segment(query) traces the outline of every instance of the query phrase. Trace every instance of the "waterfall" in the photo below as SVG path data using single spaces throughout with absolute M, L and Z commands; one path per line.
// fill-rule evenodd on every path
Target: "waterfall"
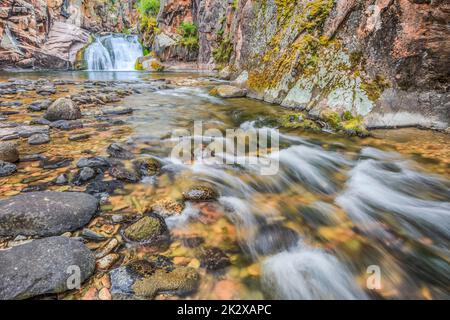
M 87 62 L 88 70 L 93 71 L 130 71 L 135 70 L 136 59 L 142 56 L 142 47 L 138 40 L 137 36 L 115 35 L 108 35 L 100 37 L 86 49 L 85 55 L 85 59 Z

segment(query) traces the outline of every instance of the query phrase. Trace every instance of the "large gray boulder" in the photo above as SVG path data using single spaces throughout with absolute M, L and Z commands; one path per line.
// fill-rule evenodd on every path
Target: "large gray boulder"
M 50 121 L 65 120 L 76 120 L 81 118 L 82 116 L 80 109 L 72 100 L 65 98 L 60 98 L 50 105 L 45 114 L 44 118 Z
M 4 300 L 17 299 L 24 299 L 43 294 L 54 293 L 60 293 L 72 288 L 68 288 L 68 284 L 74 284 L 71 280 L 76 276 L 79 269 L 80 280 L 80 284 L 92 274 L 95 268 L 95 261 L 94 256 L 90 250 L 80 241 L 76 239 L 65 237 L 51 237 L 46 239 L 35 240 L 31 242 L 4 250 L 0 250 L 0 299 Z
M 4 200 L 0 200 L 0 235 L 5 236 L 15 236 L 19 235 L 30 236 L 48 236 L 59 235 L 65 232 L 78 229 L 88 223 L 96 212 L 98 207 L 98 202 L 96 198 L 85 193 L 71 192 L 31 192 L 23 194 Z

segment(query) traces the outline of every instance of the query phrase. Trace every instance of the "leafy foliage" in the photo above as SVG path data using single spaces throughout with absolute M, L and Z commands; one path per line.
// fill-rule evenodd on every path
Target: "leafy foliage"
M 198 47 L 198 27 L 194 24 L 191 22 L 182 22 L 178 28 L 178 32 L 181 36 L 181 38 L 179 42 L 181 45 L 190 49 L 197 49 Z
M 158 14 L 160 7 L 160 0 L 139 0 L 138 5 L 138 10 L 141 15 L 150 15 L 155 16 Z

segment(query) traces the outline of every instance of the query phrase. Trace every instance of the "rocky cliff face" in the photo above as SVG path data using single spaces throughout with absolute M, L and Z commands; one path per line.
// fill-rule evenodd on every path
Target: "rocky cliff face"
M 76 52 L 88 43 L 90 33 L 107 32 L 127 32 L 132 29 L 136 29 L 138 16 L 134 7 L 136 0 L 109 1 L 97 0 L 0 0 L 0 67 L 41 67 L 55 69 L 67 69 L 74 63 Z
M 450 4 L 443 0 L 338 0 L 239 0 L 233 1 L 211 0 L 171 1 L 167 0 L 161 9 L 159 22 L 164 31 L 178 25 L 183 19 L 191 19 L 198 25 L 199 37 L 198 61 L 200 65 L 219 68 L 227 67 L 225 74 L 230 73 L 235 77 L 244 72 L 240 78 L 241 83 L 248 77 L 247 85 L 252 97 L 294 108 L 307 110 L 310 115 L 319 117 L 324 112 L 330 111 L 342 114 L 347 111 L 356 116 L 363 116 L 367 127 L 384 127 L 416 125 L 437 128 L 448 128 L 450 107 L 448 87 L 450 54 Z

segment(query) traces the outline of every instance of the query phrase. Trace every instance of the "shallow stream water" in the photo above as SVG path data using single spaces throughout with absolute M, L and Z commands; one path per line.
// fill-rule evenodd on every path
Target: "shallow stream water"
M 159 253 L 178 263 L 197 267 L 201 275 L 201 283 L 197 292 L 186 297 L 192 299 L 371 299 L 382 298 L 441 299 L 449 298 L 450 178 L 450 142 L 446 134 L 415 129 L 382 130 L 372 131 L 373 136 L 363 139 L 332 134 L 280 129 L 279 152 L 266 147 L 267 157 L 279 159 L 279 170 L 273 175 L 261 175 L 259 165 L 237 164 L 210 165 L 195 158 L 189 163 L 176 161 L 169 156 L 177 142 L 170 137 L 179 129 L 194 130 L 194 121 L 202 121 L 204 129 L 217 129 L 224 133 L 227 129 L 276 129 L 276 119 L 287 111 L 280 107 L 249 99 L 220 99 L 207 94 L 212 85 L 203 74 L 152 74 L 132 72 L 29 73 L 1 74 L 0 82 L 12 77 L 28 79 L 35 78 L 112 81 L 137 91 L 117 104 L 133 108 L 134 114 L 120 117 L 126 123 L 118 127 L 87 126 L 69 133 L 92 133 L 90 140 L 79 142 L 67 142 L 67 132 L 52 133 L 52 142 L 44 146 L 30 146 L 20 141 L 21 154 L 40 153 L 48 155 L 70 157 L 76 160 L 88 154 L 105 155 L 105 149 L 111 142 L 124 142 L 134 154 L 156 157 L 163 163 L 162 173 L 155 177 L 145 178 L 137 184 L 127 184 L 124 192 L 112 195 L 101 208 L 102 214 L 89 225 L 94 228 L 110 215 L 132 216 L 143 213 L 154 201 L 167 198 L 181 200 L 183 191 L 194 185 L 209 184 L 221 195 L 217 202 L 187 203 L 182 215 L 166 218 L 172 237 L 171 247 Z M 18 174 L 7 178 L 0 178 L 0 198 L 12 196 L 29 186 L 50 181 L 63 172 L 73 171 L 75 167 L 45 170 L 32 163 L 20 163 Z M 208 272 L 198 266 L 196 249 L 183 245 L 186 237 L 204 238 L 204 246 L 220 247 L 230 258 L 231 265 L 218 272 Z M 115 267 L 147 253 L 145 247 L 125 246 L 118 251 L 122 257 Z M 163 90 L 149 90 L 146 79 L 173 79 L 179 85 Z M 380 287 L 369 289 L 373 270 L 380 270 Z M 65 85 L 58 96 L 79 91 L 81 85 Z M 20 113 L 9 117 L 8 121 L 31 120 L 31 115 Z M 51 186 L 51 190 L 83 190 L 83 187 Z M 31 94 L 25 93 L 19 98 L 27 104 L 36 98 Z M 118 234 L 119 225 L 110 225 L 110 235 Z M 191 86 L 186 79 L 206 79 Z M 80 293 L 71 293 L 60 298 L 79 298 Z M 204 145 L 200 145 L 192 154 L 202 153 Z M 160 299 L 177 298 L 160 294 Z M 91 243 L 90 247 L 95 250 L 99 244 Z M 88 114 L 93 110 L 82 110 Z

